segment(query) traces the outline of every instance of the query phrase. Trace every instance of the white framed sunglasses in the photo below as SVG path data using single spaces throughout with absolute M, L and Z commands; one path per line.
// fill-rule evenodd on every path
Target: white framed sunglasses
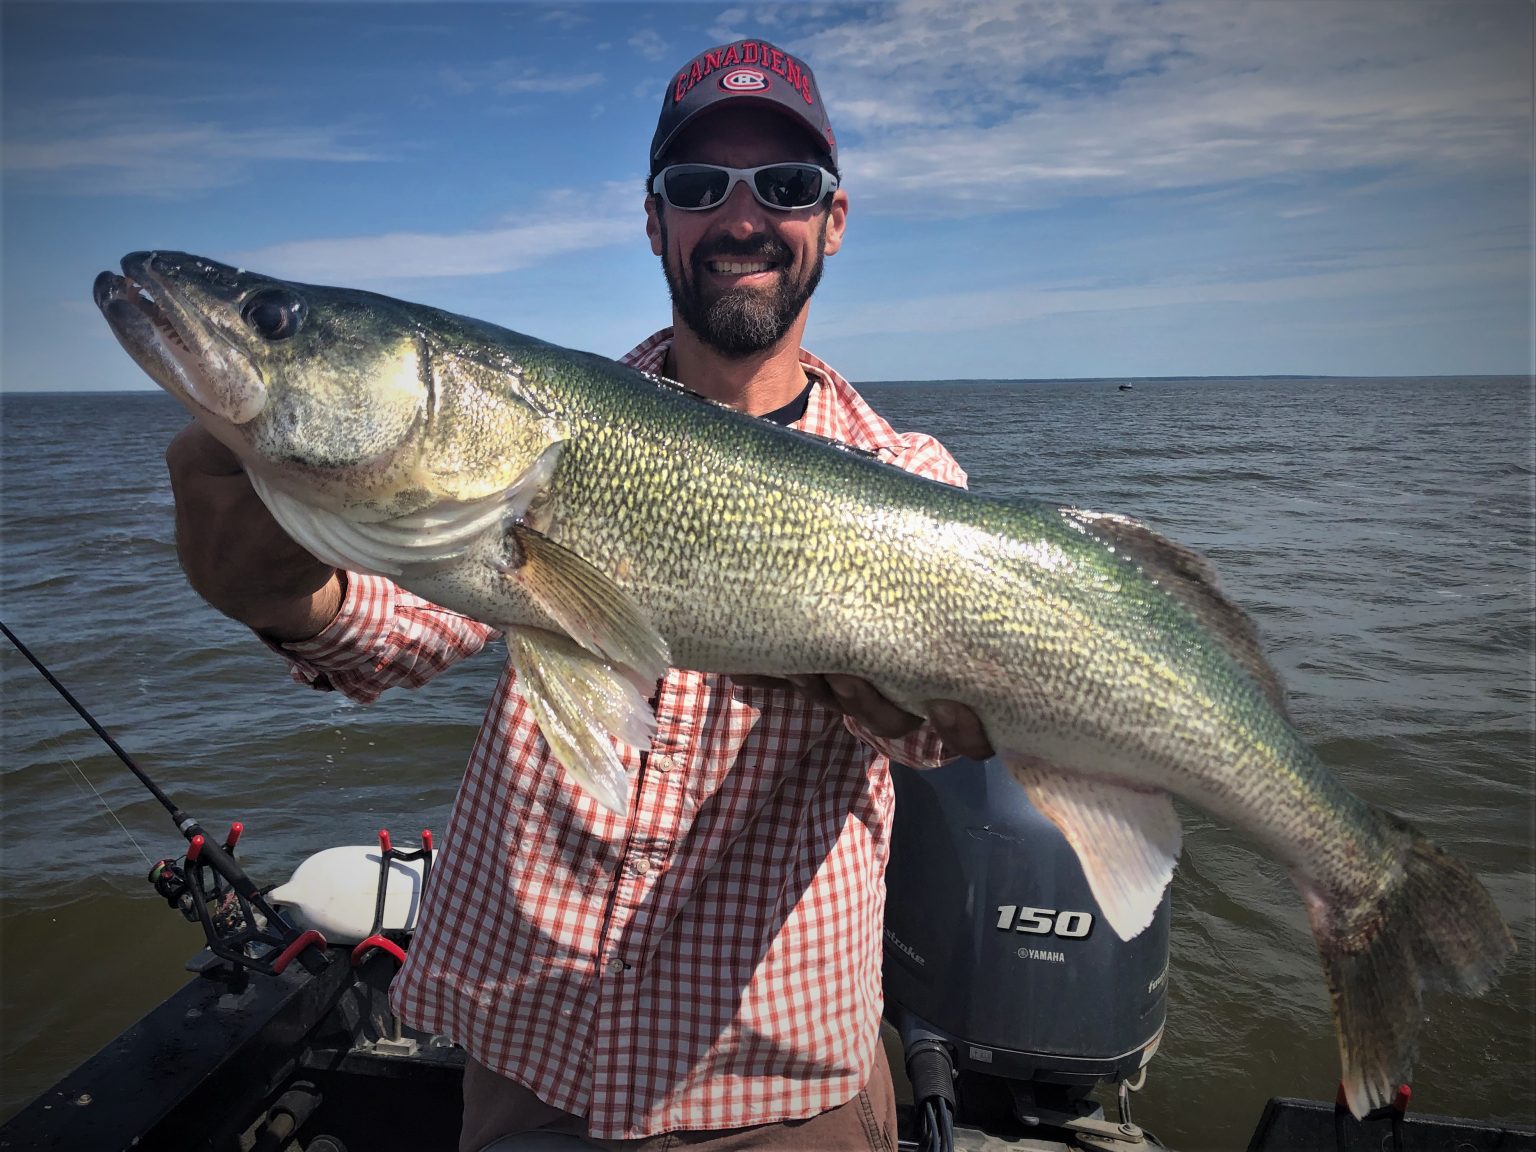
M 697 163 L 673 164 L 662 169 L 652 178 L 650 190 L 672 208 L 684 211 L 703 211 L 715 208 L 727 199 L 737 183 L 745 182 L 759 203 L 771 209 L 789 211 L 810 208 L 839 186 L 840 178 L 819 165 L 801 162 L 788 162 L 745 168 Z

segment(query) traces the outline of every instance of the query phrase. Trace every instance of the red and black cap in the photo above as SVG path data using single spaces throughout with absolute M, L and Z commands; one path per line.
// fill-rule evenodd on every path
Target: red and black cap
M 837 148 L 834 134 L 811 69 L 802 61 L 763 40 L 749 39 L 703 51 L 675 74 L 666 91 L 650 153 L 651 170 L 657 170 L 660 159 L 677 135 L 702 113 L 726 104 L 751 102 L 781 111 L 807 130 L 827 154 L 835 171 L 837 164 Z

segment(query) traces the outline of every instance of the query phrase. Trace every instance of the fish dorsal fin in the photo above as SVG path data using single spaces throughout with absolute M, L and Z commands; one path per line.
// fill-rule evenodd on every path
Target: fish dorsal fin
M 288 535 L 322 562 L 343 568 L 397 578 L 412 569 L 432 568 L 456 561 L 487 532 L 500 531 L 502 525 L 519 517 L 547 484 L 563 449 L 563 442 L 551 443 L 509 487 L 477 500 L 445 500 L 403 516 L 373 521 L 361 521 L 302 501 L 253 472 L 249 474 L 254 489 Z
M 516 524 L 509 530 L 502 572 L 507 579 L 514 580 L 569 636 L 588 651 L 632 673 L 632 683 L 649 695 L 657 680 L 664 676 L 670 662 L 669 647 L 640 606 L 608 577 L 572 551 L 523 524 Z
M 1064 507 L 1060 514 L 1132 562 L 1198 619 L 1258 686 L 1272 706 L 1283 715 L 1287 714 L 1285 688 L 1264 654 L 1257 630 L 1249 616 L 1220 592 L 1215 569 L 1205 558 L 1128 517 Z
M 1019 756 L 1004 756 L 1011 773 L 1024 788 L 1032 803 L 1060 830 L 1074 850 L 1104 917 L 1122 940 L 1131 940 L 1149 925 L 1156 914 L 1181 850 L 1181 829 L 1170 798 L 1166 792 L 1137 790 L 1098 778 L 1066 772 L 1038 759 Z
M 655 731 L 655 714 L 630 677 L 580 647 L 567 637 L 539 629 L 515 628 L 506 633 L 508 658 L 516 674 L 515 688 L 530 707 L 540 731 L 556 759 L 583 788 L 609 810 L 620 814 L 627 810 L 628 780 L 614 740 L 646 750 Z

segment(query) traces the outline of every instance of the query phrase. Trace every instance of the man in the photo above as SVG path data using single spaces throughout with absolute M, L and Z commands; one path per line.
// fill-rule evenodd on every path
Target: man
M 632 796 L 627 814 L 604 811 L 554 762 L 509 674 L 504 674 L 468 765 L 408 959 L 391 992 L 397 1012 L 413 1026 L 453 1036 L 468 1051 L 462 1150 L 476 1152 L 502 1135 L 535 1129 L 572 1132 L 605 1147 L 895 1149 L 895 1108 L 879 1038 L 881 924 L 892 798 L 886 751 L 915 763 L 990 751 L 974 715 L 956 703 L 934 702 L 929 728 L 853 677 L 800 677 L 795 684 L 671 670 L 656 688 L 657 735 L 647 754 L 626 750 Z M 838 185 L 836 144 L 810 68 L 772 45 L 748 40 L 701 53 L 669 83 L 651 150 L 645 227 L 671 291 L 674 325 L 639 345 L 625 360 L 737 408 L 867 449 L 900 466 L 959 485 L 965 474 L 932 438 L 894 433 L 838 374 L 799 346 L 824 259 L 842 247 L 849 197 Z M 167 452 L 177 499 L 178 549 L 192 585 L 217 607 L 254 628 L 290 661 L 296 678 L 370 702 L 391 685 L 416 685 L 484 645 L 492 630 L 431 606 L 378 577 L 330 570 L 286 539 L 254 496 L 233 457 L 194 425 Z

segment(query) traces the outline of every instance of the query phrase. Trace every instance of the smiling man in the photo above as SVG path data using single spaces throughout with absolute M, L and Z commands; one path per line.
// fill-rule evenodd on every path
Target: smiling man
M 785 793 L 741 807 L 738 841 L 708 862 L 715 874 L 691 893 L 681 916 L 689 935 L 655 953 L 646 1013 L 630 1020 L 627 1047 L 638 1054 L 626 1096 L 602 1093 L 603 1107 L 579 1083 L 529 1080 L 515 1061 L 499 1069 L 544 1101 L 586 1116 L 585 1126 L 557 1116 L 551 1123 L 590 1135 L 635 1137 L 686 1129 L 690 1148 L 895 1149 L 895 1105 L 879 1032 L 883 878 L 893 805 L 887 753 L 929 764 L 943 755 L 936 733 L 884 700 L 871 685 L 846 677 L 800 678 L 792 685 L 673 672 L 658 695 L 659 744 L 685 729 L 726 731 L 736 764 L 710 803 L 735 810 L 738 786 L 752 788 L 744 761 L 768 767 Z M 666 91 L 650 153 L 646 230 L 670 291 L 674 324 L 640 344 L 624 359 L 722 403 L 878 454 L 886 461 L 945 482 L 964 484 L 964 474 L 936 440 L 893 431 L 839 374 L 801 346 L 812 296 L 844 237 L 850 198 L 840 185 L 835 137 L 810 67 L 770 44 L 748 40 L 702 52 L 678 72 Z M 501 1132 L 523 1127 L 527 1096 L 475 1062 L 466 1081 L 465 1152 Z M 941 702 L 932 714 L 950 749 L 984 757 L 990 750 L 970 712 Z M 691 829 L 662 819 L 663 796 L 642 791 L 640 826 L 664 825 L 673 842 Z
M 711 784 L 696 815 L 678 816 L 665 784 L 637 787 L 635 827 L 667 844 L 669 876 L 705 869 L 681 899 L 632 904 L 621 883 L 610 896 L 618 940 L 658 914 L 677 919 L 626 988 L 608 980 L 591 1011 L 604 1047 L 551 1067 L 518 1054 L 487 1067 L 474 1057 L 466 1076 L 463 1152 L 473 1152 L 501 1134 L 542 1126 L 648 1149 L 673 1147 L 665 1133 L 695 1149 L 896 1150 L 896 1113 L 889 1069 L 879 1041 L 883 880 L 892 815 L 888 752 L 913 763 L 933 763 L 948 751 L 990 753 L 973 714 L 942 701 L 933 710 L 937 732 L 888 703 L 872 685 L 847 677 L 806 677 L 787 684 L 674 671 L 660 685 L 656 749 L 676 748 Z M 949 483 L 964 484 L 964 473 L 933 438 L 894 432 L 839 374 L 800 345 L 827 258 L 841 249 L 850 202 L 838 175 L 835 137 L 809 66 L 770 44 L 744 40 L 699 54 L 669 82 L 651 148 L 645 227 L 670 291 L 674 324 L 632 349 L 625 361 L 731 406 L 878 454 L 886 461 Z M 407 969 L 405 1004 L 419 977 Z
M 461 1150 L 479 1152 L 502 1137 L 537 1130 L 567 1133 L 606 1148 L 895 1150 L 895 1103 L 879 1035 L 884 884 L 893 802 L 888 755 L 916 764 L 991 752 L 972 712 L 951 702 L 930 702 L 930 725 L 896 708 L 868 683 L 848 677 L 802 677 L 791 683 L 671 669 L 654 689 L 657 732 L 647 753 L 623 749 L 631 806 L 619 816 L 600 808 L 555 761 L 510 673 L 502 676 L 472 753 L 391 1002 L 409 1025 L 456 1038 L 467 1051 Z M 645 228 L 672 295 L 674 324 L 632 350 L 625 360 L 733 407 L 862 449 L 900 467 L 958 485 L 965 475 L 933 438 L 894 432 L 839 374 L 800 346 L 823 262 L 841 248 L 850 203 L 838 177 L 836 143 L 811 70 L 786 52 L 754 39 L 709 50 L 669 80 L 650 156 Z M 290 662 L 295 679 L 369 702 L 393 686 L 416 686 L 484 646 L 492 629 L 431 605 L 378 576 L 329 569 L 285 537 L 227 449 L 193 423 L 167 451 L 177 503 L 177 550 L 193 587 L 219 609 L 254 628 Z

